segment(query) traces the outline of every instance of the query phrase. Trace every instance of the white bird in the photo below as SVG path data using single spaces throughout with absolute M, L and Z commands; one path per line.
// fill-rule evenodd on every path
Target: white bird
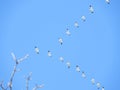
M 94 10 L 92 6 L 90 4 L 89 7 L 89 11 L 92 13 L 94 13 Z
M 51 51 L 48 50 L 48 56 L 51 57 L 52 57 L 52 55 Z
M 81 17 L 82 21 L 86 21 L 86 17 L 84 16 Z
M 61 57 L 58 59 L 62 62 L 64 62 L 64 58 L 62 57 Z
M 77 21 L 74 23 L 74 25 L 75 27 L 79 28 L 79 25 Z
M 39 48 L 35 46 L 35 51 L 38 55 L 39 53 Z
M 68 28 L 67 27 L 66 34 L 66 35 L 70 36 L 71 34 Z
M 110 0 L 105 0 L 107 4 L 110 4 Z
M 86 78 L 86 76 L 84 72 L 82 72 L 82 77 L 85 78 Z
M 102 89 L 103 90 L 105 90 L 103 86 Z
M 77 64 L 76 66 L 76 71 L 79 72 L 80 72 L 80 68 Z
M 99 82 L 96 84 L 96 85 L 99 90 L 101 86 Z
M 95 79 L 93 78 L 92 77 L 91 81 L 94 86 L 95 83 Z
M 58 40 L 61 45 L 63 44 L 63 40 L 64 39 L 60 38 Z
M 67 62 L 66 64 L 69 69 L 71 65 L 70 62 Z

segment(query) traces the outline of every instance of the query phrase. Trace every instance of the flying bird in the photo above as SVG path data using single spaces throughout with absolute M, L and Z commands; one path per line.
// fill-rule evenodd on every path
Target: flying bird
M 103 90 L 105 90 L 103 86 L 102 89 Z
M 86 21 L 86 17 L 84 16 L 81 17 L 81 18 L 84 23 Z
M 79 28 L 79 25 L 77 21 L 74 23 L 74 25 L 75 27 Z
M 51 51 L 48 50 L 48 56 L 51 57 L 52 57 L 52 55 Z
M 69 69 L 71 65 L 70 62 L 67 62 L 66 64 Z
M 67 27 L 66 34 L 66 35 L 70 36 L 71 34 L 68 28 Z
M 79 72 L 80 72 L 80 68 L 77 64 L 76 66 L 76 71 Z
M 38 55 L 39 53 L 39 48 L 35 46 L 35 51 Z
M 94 9 L 93 9 L 92 5 L 89 5 L 89 11 L 92 13 L 94 13 Z
M 107 4 L 110 4 L 110 0 L 105 0 Z
M 82 72 L 82 77 L 85 78 L 86 78 L 86 76 L 84 72 Z
M 58 40 L 61 45 L 63 44 L 63 40 L 64 39 L 60 38 Z
M 58 59 L 62 62 L 64 62 L 64 58 L 62 57 L 61 57 Z
M 96 85 L 99 90 L 101 86 L 99 82 L 96 84 Z
M 91 81 L 94 86 L 95 83 L 95 79 L 93 78 L 92 77 Z

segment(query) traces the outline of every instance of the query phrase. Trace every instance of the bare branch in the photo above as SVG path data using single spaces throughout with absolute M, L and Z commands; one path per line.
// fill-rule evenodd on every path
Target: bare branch
M 12 52 L 11 54 L 13 58 L 13 60 L 17 63 L 18 63 L 16 57 L 14 53 Z
M 12 86 L 13 80 L 14 77 L 16 72 L 17 72 L 17 67 L 19 63 L 20 62 L 26 59 L 26 57 L 27 59 L 29 55 L 28 54 L 26 55 L 22 58 L 18 60 L 16 58 L 14 54 L 15 53 L 11 53 L 12 56 L 14 61 L 15 61 L 15 65 L 11 75 L 10 80 L 8 83 L 8 88 L 9 86 L 10 90 L 12 90 Z
M 1 81 L 0 84 L 1 89 L 4 90 L 6 89 L 3 87 L 3 81 Z
M 40 84 L 42 85 L 37 85 L 31 90 L 36 90 L 44 87 L 44 84 Z
M 17 59 L 16 58 L 16 57 L 14 53 L 11 53 L 12 56 L 14 61 L 15 61 L 15 65 L 11 74 L 10 80 L 9 81 L 7 87 L 4 87 L 3 85 L 3 81 L 0 82 L 0 88 L 3 90 L 7 90 L 9 87 L 9 90 L 12 90 L 13 84 L 13 80 L 16 72 L 21 70 L 19 69 L 17 69 L 17 67 L 20 63 L 21 62 L 28 58 L 29 55 L 27 53 L 23 58 Z M 29 90 L 29 81 L 31 80 L 32 72 L 30 72 L 28 76 L 26 78 L 26 90 Z M 40 89 L 40 88 L 44 87 L 44 84 L 40 85 L 36 85 L 33 89 L 34 90 Z
M 23 58 L 19 59 L 18 62 L 19 63 L 28 58 L 29 56 L 27 53 Z
M 16 65 L 15 65 L 11 75 L 10 80 L 8 83 L 8 88 L 9 86 L 10 90 L 12 90 L 12 84 L 14 76 L 16 72 L 16 69 L 18 64 L 16 62 Z
M 29 90 L 29 81 L 31 80 L 32 72 L 30 72 L 26 79 L 26 90 Z

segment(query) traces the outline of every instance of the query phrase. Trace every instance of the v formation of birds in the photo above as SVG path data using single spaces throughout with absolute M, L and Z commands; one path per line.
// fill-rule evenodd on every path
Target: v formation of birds
M 92 85 L 96 85 L 97 90 L 98 89 L 105 90 L 104 88 L 105 87 L 100 84 L 102 83 L 96 82 L 95 78 L 91 78 L 91 80 L 90 80 Z M 85 72 L 82 70 L 82 73 L 80 67 L 81 66 L 77 65 L 76 64 L 75 71 L 81 73 L 81 77 L 85 79 L 87 78 L 85 77 L 87 77 Z M 89 11 L 92 15 L 94 13 L 94 9 L 92 5 L 89 5 Z M 61 37 L 59 38 L 58 39 L 58 43 L 60 43 L 60 45 L 63 45 L 63 38 Z M 66 33 L 67 36 L 70 36 L 71 34 L 70 30 L 67 28 L 65 33 Z M 67 68 L 70 69 L 71 67 L 71 63 L 67 61 L 66 64 Z M 48 57 L 52 57 L 52 53 L 49 49 L 47 53 Z M 81 16 L 81 19 L 84 23 L 86 20 L 86 16 L 82 15 L 84 16 Z M 79 28 L 79 25 L 77 21 L 74 22 L 74 27 Z M 61 56 L 60 58 L 59 56 L 59 60 L 63 63 L 65 62 L 64 59 L 65 58 Z M 35 47 L 35 51 L 38 55 L 39 53 L 39 49 L 36 45 Z M 110 4 L 110 0 L 106 0 L 104 1 L 108 4 Z

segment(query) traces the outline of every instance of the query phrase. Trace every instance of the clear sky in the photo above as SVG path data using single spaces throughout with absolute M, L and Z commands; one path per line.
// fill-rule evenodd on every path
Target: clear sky
M 100 82 L 102 86 L 104 86 L 106 90 L 120 90 L 120 69 L 119 71 L 120 65 L 120 9 L 119 11 L 120 5 L 120 0 L 111 0 L 111 3 L 109 5 L 103 0 L 0 0 L 0 81 L 4 79 L 4 85 L 6 86 L 8 82 L 15 63 L 12 58 L 11 53 L 13 51 L 18 59 L 22 57 L 26 54 L 29 54 L 29 58 L 23 62 L 17 67 L 21 69 L 21 72 L 17 72 L 13 81 L 13 90 L 25 90 L 25 81 L 24 76 L 31 72 L 32 72 L 32 79 L 30 82 L 30 90 L 34 87 L 35 84 L 45 84 L 44 88 L 41 90 L 97 90 L 96 85 L 91 85 L 91 78 L 95 78 L 96 82 Z M 89 10 L 89 5 L 92 5 L 94 9 L 94 13 L 92 15 Z M 81 72 L 79 73 L 75 71 L 76 64 L 80 66 Z M 70 31 L 72 36 L 67 36 L 65 33 L 67 27 Z M 36 46 L 39 48 L 40 52 L 39 54 L 36 54 L 34 48 Z M 66 67 L 66 63 L 68 60 L 71 64 L 70 70 Z M 59 36 L 63 38 L 63 46 L 58 41 Z M 86 74 L 86 79 L 81 77 L 81 73 L 83 70 Z M 50 50 L 52 54 L 52 57 L 47 57 L 47 51 Z M 82 14 L 86 17 L 86 21 L 84 23 L 81 19 Z M 74 22 L 79 22 L 79 28 L 74 27 Z M 60 62 L 59 58 L 60 56 L 64 57 L 64 63 Z

